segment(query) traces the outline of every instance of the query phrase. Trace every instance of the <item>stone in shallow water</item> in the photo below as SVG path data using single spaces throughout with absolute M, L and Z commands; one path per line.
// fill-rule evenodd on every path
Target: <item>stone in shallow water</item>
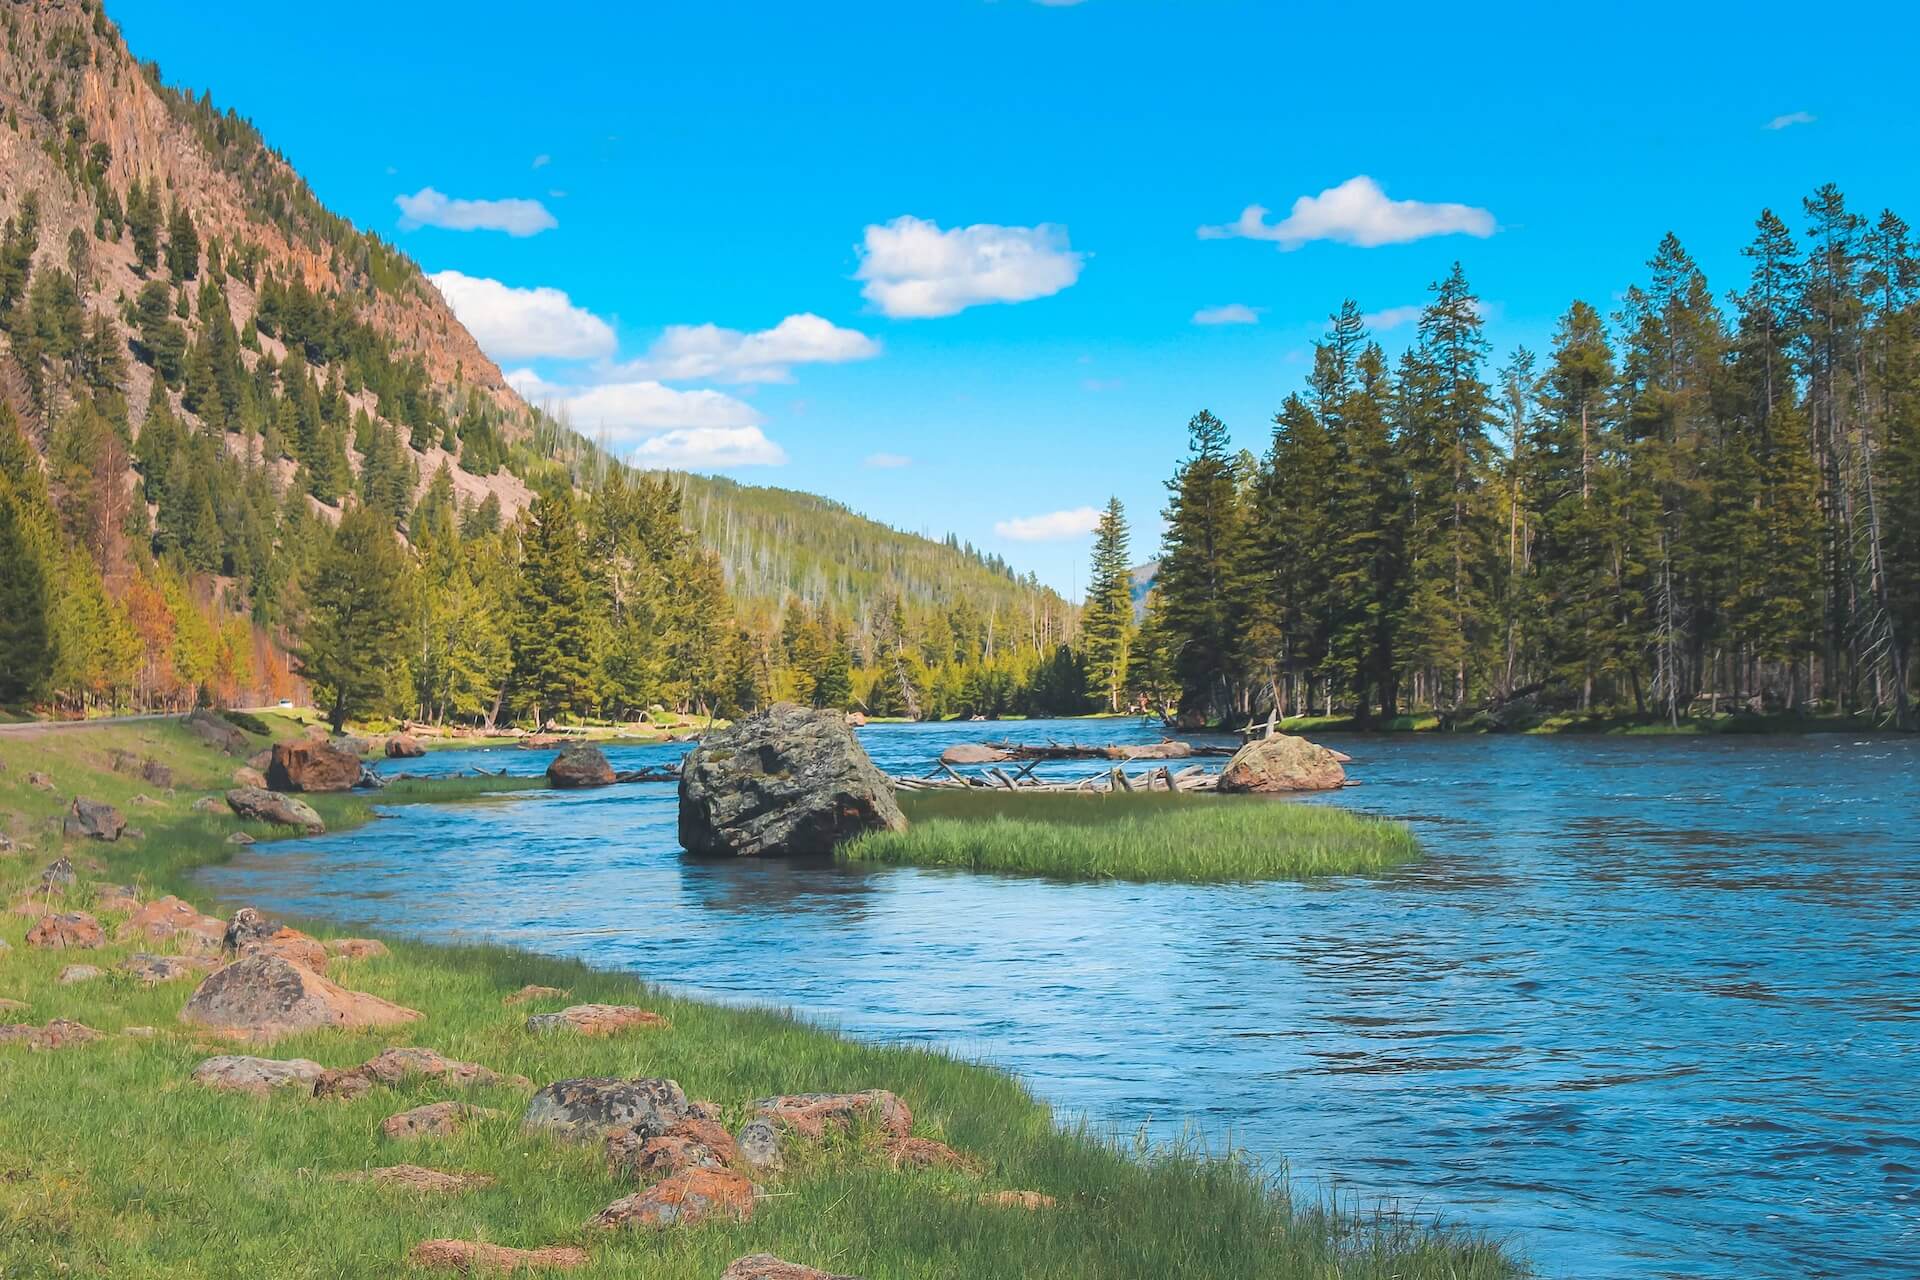
M 611 785 L 615 780 L 615 774 L 603 753 L 593 746 L 576 745 L 565 748 L 548 767 L 547 774 L 549 785 L 559 789 L 581 789 Z

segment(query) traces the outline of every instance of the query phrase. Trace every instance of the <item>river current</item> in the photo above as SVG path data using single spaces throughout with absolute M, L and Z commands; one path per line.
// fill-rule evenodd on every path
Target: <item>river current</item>
M 1320 799 L 1410 821 L 1430 856 L 1390 875 L 1302 884 L 1213 885 L 1068 884 L 954 872 L 688 860 L 677 850 L 674 788 L 653 784 L 396 810 L 358 832 L 259 846 L 203 878 L 224 899 L 427 938 L 498 941 L 632 971 L 689 996 L 786 1006 L 853 1035 L 934 1045 L 1013 1070 L 1066 1117 L 1245 1148 L 1343 1200 L 1389 1203 L 1507 1239 L 1547 1276 L 1720 1278 L 1920 1275 L 1920 741 L 1843 735 L 1790 738 L 1421 737 L 1326 738 L 1354 755 L 1359 787 Z M 1150 741 L 1159 734 L 1121 720 L 870 727 L 861 736 L 882 769 L 921 773 L 946 744 L 983 738 Z M 389 772 L 544 771 L 550 752 L 454 751 L 384 766 Z M 616 769 L 674 759 L 683 746 L 611 748 Z

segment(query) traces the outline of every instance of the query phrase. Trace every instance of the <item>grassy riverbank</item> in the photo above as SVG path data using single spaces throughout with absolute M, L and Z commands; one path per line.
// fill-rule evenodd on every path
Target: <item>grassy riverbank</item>
M 1289 733 L 1422 733 L 1429 732 L 1620 735 L 1625 736 L 1782 735 L 1886 731 L 1886 727 L 1864 715 L 1766 714 L 1735 713 L 1682 718 L 1677 725 L 1660 716 L 1613 713 L 1556 712 L 1528 721 L 1497 727 L 1484 712 L 1451 725 L 1437 713 L 1427 712 L 1362 724 L 1349 716 L 1304 716 L 1287 718 L 1280 727 Z
M 78 1019 L 104 1038 L 42 1053 L 0 1044 L 0 1275 L 299 1278 L 403 1275 L 406 1250 L 429 1237 L 481 1238 L 516 1247 L 578 1242 L 592 1255 L 581 1276 L 687 1280 L 718 1276 L 732 1258 L 759 1251 L 873 1280 L 1032 1276 L 1154 1280 L 1169 1276 L 1471 1280 L 1520 1274 L 1511 1257 L 1484 1241 L 1379 1218 L 1330 1213 L 1242 1162 L 1168 1150 L 1139 1155 L 1065 1129 L 1011 1077 L 934 1053 L 850 1041 L 782 1016 L 671 999 L 630 977 L 495 947 L 432 947 L 388 939 L 390 956 L 332 965 L 335 980 L 422 1011 L 423 1020 L 385 1033 L 310 1032 L 255 1052 L 346 1067 L 394 1044 L 420 1045 L 540 1082 L 581 1075 L 665 1075 L 722 1106 L 731 1127 L 745 1119 L 749 1100 L 772 1093 L 878 1087 L 894 1090 L 914 1109 L 916 1133 L 949 1143 L 977 1159 L 977 1171 L 894 1172 L 878 1155 L 870 1134 L 792 1156 L 749 1222 L 654 1233 L 593 1233 L 581 1224 L 634 1186 L 613 1176 L 598 1150 L 523 1137 L 517 1123 L 527 1093 L 506 1084 L 457 1092 L 425 1082 L 324 1104 L 286 1091 L 265 1100 L 208 1092 L 187 1079 L 196 1062 L 234 1048 L 177 1021 L 193 980 L 144 987 L 111 970 L 133 947 L 51 953 L 24 945 L 30 916 L 0 917 L 0 995 L 28 1005 L 3 1020 Z M 84 880 L 136 884 L 143 899 L 171 889 L 196 902 L 191 870 L 230 855 L 231 818 L 189 812 L 190 801 L 223 786 L 235 762 L 190 741 L 171 723 L 0 742 L 0 811 L 17 814 L 10 833 L 37 847 L 0 861 L 0 887 L 15 900 L 57 850 L 54 817 L 70 795 L 155 799 L 126 811 L 148 834 L 133 843 L 68 845 Z M 529 1036 L 524 1015 L 583 1001 L 643 1004 L 669 1017 L 672 1027 L 601 1039 Z M 382 1116 L 451 1096 L 503 1111 L 457 1137 L 403 1145 L 380 1136 Z M 410 1194 L 335 1176 L 401 1162 L 490 1175 L 493 1185 L 450 1197 Z M 176 770 L 173 795 L 109 770 L 113 748 L 147 753 Z M 492 779 L 396 786 L 375 803 L 467 797 L 516 782 Z M 321 814 L 337 828 L 367 819 L 368 799 L 318 796 Z M 1037 1212 L 991 1205 L 981 1197 L 1001 1190 L 1040 1191 L 1059 1203 Z M 571 996 L 508 1009 L 501 999 L 529 982 L 569 990 Z M 101 966 L 109 977 L 61 986 L 57 972 L 75 961 Z M 55 792 L 25 786 L 28 769 L 53 773 Z
M 867 835 L 844 846 L 840 856 L 849 861 L 1018 873 L 1064 879 L 1205 882 L 1271 880 L 1376 872 L 1419 859 L 1418 844 L 1405 826 L 1339 809 L 1254 796 L 1196 796 L 1160 793 L 1018 795 L 994 792 L 921 792 L 901 796 L 911 824 L 907 832 Z

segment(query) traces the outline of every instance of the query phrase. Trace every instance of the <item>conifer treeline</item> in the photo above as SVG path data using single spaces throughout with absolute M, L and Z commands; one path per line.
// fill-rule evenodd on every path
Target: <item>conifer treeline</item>
M 1305 386 L 1282 403 L 1265 457 L 1230 453 L 1226 428 L 1204 411 L 1189 423 L 1189 453 L 1171 482 L 1163 562 L 1136 660 L 1136 687 L 1163 687 L 1189 717 L 1348 713 L 1365 722 L 1427 708 L 1454 715 L 1525 696 L 1551 707 L 1679 718 L 1717 710 L 1865 712 L 1913 728 L 1913 647 L 1920 630 L 1920 265 L 1906 224 L 1892 212 L 1864 220 L 1830 184 L 1803 201 L 1801 235 L 1768 210 L 1745 251 L 1749 276 L 1723 304 L 1679 241 L 1669 234 L 1611 318 L 1583 300 L 1566 310 L 1543 357 L 1519 348 L 1491 373 L 1479 306 L 1459 266 L 1434 286 L 1413 346 L 1391 363 L 1350 301 L 1333 318 Z

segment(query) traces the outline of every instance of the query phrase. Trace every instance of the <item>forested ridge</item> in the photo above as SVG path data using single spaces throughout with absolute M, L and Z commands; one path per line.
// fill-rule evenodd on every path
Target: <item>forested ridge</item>
M 1192 720 L 1281 714 L 1349 714 L 1366 723 L 1422 709 L 1457 715 L 1511 705 L 1667 720 L 1724 711 L 1857 713 L 1912 729 L 1913 647 L 1920 628 L 1920 264 L 1906 223 L 1891 211 L 1863 218 L 1828 184 L 1786 214 L 1763 210 L 1744 249 L 1748 276 L 1717 294 L 1677 237 L 1666 236 L 1610 315 L 1585 300 L 1567 307 L 1544 354 L 1516 348 L 1493 368 L 1478 301 L 1459 266 L 1433 286 L 1413 345 L 1391 361 L 1349 301 L 1333 315 L 1305 385 L 1281 402 L 1264 456 L 1232 452 L 1224 425 L 1204 411 L 1189 423 L 1187 456 L 1168 485 L 1167 531 L 1150 610 L 1134 645 L 1134 685 L 1171 700 Z
M 1071 605 L 970 549 L 898 533 L 818 498 L 691 477 L 640 477 L 514 394 L 407 256 L 326 210 L 290 166 L 235 112 L 165 84 L 156 65 L 136 63 L 97 3 L 38 0 L 0 10 L 8 56 L 0 91 L 0 607 L 0 703 L 68 715 L 308 693 L 341 713 L 473 720 L 638 714 L 654 704 L 732 711 L 778 696 L 897 713 L 1024 709 L 1070 662 Z

